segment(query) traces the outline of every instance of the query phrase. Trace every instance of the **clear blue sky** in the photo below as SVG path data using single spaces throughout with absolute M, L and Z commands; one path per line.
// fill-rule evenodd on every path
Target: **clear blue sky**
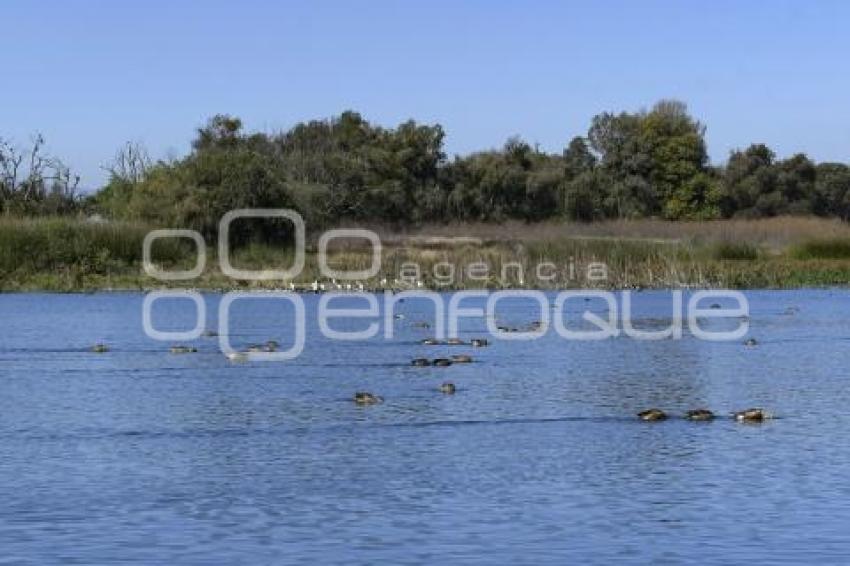
M 0 7 L 0 135 L 23 144 L 36 130 L 46 135 L 50 150 L 82 173 L 85 187 L 94 187 L 105 178 L 100 169 L 128 139 L 144 143 L 154 157 L 185 154 L 194 129 L 216 112 L 239 115 L 250 129 L 276 130 L 306 119 L 331 116 L 345 109 L 357 109 L 369 120 L 388 126 L 408 118 L 442 123 L 447 132 L 447 151 L 458 153 L 498 146 L 513 133 L 558 152 L 572 136 L 585 133 L 591 116 L 603 110 L 638 110 L 665 96 L 683 99 L 706 125 L 712 160 L 722 163 L 731 149 L 765 141 L 782 156 L 803 150 L 818 160 L 850 161 L 850 1 L 667 0 L 570 2 L 489 0 L 240 2 L 124 1 L 6 1 Z

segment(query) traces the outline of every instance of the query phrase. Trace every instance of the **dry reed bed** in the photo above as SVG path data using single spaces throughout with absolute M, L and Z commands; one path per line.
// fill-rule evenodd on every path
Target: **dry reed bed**
M 789 287 L 850 284 L 850 225 L 836 221 L 812 218 L 776 218 L 772 219 L 674 223 L 655 220 L 617 221 L 586 224 L 548 222 L 530 225 L 521 223 L 424 226 L 404 231 L 376 227 L 384 243 L 381 274 L 365 284 L 378 287 L 383 278 L 391 285 L 414 263 L 425 286 L 440 288 L 515 287 L 561 288 L 568 287 Z M 0 218 L 0 290 L 44 289 L 75 290 L 110 287 L 133 288 L 157 287 L 158 282 L 142 274 L 140 263 L 142 241 L 149 228 L 138 224 L 109 223 L 101 224 L 72 219 L 22 219 Z M 237 266 L 262 270 L 291 265 L 293 251 L 257 245 L 236 251 L 233 260 Z M 330 258 L 331 266 L 348 271 L 368 268 L 372 252 L 364 240 L 337 241 Z M 208 242 L 208 268 L 201 278 L 183 285 L 208 288 L 279 287 L 291 282 L 242 283 L 225 278 L 218 269 L 212 242 Z M 186 268 L 194 262 L 193 245 L 178 241 L 161 241 L 155 250 L 158 262 L 170 269 Z M 323 278 L 315 258 L 315 234 L 311 239 L 304 271 L 295 283 L 303 287 Z M 593 263 L 604 263 L 607 269 L 604 280 L 589 280 L 588 269 Z M 546 275 L 557 274 L 552 280 L 538 278 L 537 266 L 543 264 Z M 446 264 L 451 265 L 455 276 L 448 282 Z M 470 276 L 470 266 L 475 264 L 478 277 Z M 481 265 L 486 265 L 487 277 L 480 277 Z

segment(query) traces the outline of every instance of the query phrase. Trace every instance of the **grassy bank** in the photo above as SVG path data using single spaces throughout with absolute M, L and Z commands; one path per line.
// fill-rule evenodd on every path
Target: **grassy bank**
M 779 288 L 850 284 L 850 226 L 842 222 L 804 218 L 776 218 L 764 220 L 701 222 L 624 221 L 593 223 L 479 224 L 425 226 L 404 233 L 374 226 L 384 243 L 381 274 L 364 284 L 368 287 L 401 286 L 393 281 L 417 274 L 412 265 L 418 265 L 419 278 L 425 287 L 453 289 L 458 288 L 680 287 Z M 157 288 L 164 285 L 142 273 L 142 239 L 152 227 L 125 223 L 95 223 L 74 219 L 1 219 L 0 224 L 0 289 L 7 291 L 40 290 L 68 291 Z M 314 280 L 324 281 L 317 264 L 315 236 L 309 239 L 304 272 L 294 281 L 239 282 L 227 278 L 220 272 L 213 244 L 209 242 L 207 268 L 199 279 L 170 285 L 218 289 L 297 286 L 309 287 Z M 268 270 L 292 265 L 292 251 L 264 246 L 252 246 L 235 251 L 231 262 L 244 269 Z M 189 269 L 195 262 L 194 247 L 190 241 L 160 239 L 154 247 L 154 261 L 165 270 Z M 361 240 L 338 241 L 330 256 L 330 266 L 342 270 L 366 269 L 371 263 L 371 249 Z

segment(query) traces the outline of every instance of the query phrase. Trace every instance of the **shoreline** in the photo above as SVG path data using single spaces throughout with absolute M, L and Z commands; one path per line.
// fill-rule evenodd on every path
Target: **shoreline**
M 442 293 L 451 293 L 465 291 L 540 291 L 546 293 L 554 293 L 564 291 L 581 291 L 594 290 L 618 293 L 628 291 L 640 293 L 666 291 L 729 290 L 758 292 L 763 291 L 786 291 L 821 290 L 850 291 L 850 282 L 827 284 L 805 284 L 790 286 L 752 286 L 748 287 L 685 285 L 676 286 L 632 287 L 599 286 L 545 287 L 536 286 L 510 287 L 432 287 L 424 286 L 420 288 L 366 288 L 362 290 L 330 289 L 314 291 L 308 288 L 291 289 L 286 287 L 264 286 L 242 286 L 236 285 L 228 287 L 186 286 L 89 287 L 71 288 L 27 287 L 10 289 L 0 287 L 0 295 L 31 294 L 61 294 L 74 295 L 147 293 L 161 291 L 190 291 L 205 294 L 224 294 L 237 291 L 262 293 L 287 292 L 302 295 L 321 295 L 330 293 L 345 294 L 370 293 L 377 294 L 416 291 Z
M 371 277 L 350 283 L 353 289 L 405 288 L 412 281 L 415 288 L 439 291 L 482 289 L 687 289 L 780 289 L 850 287 L 850 224 L 811 218 L 777 218 L 768 220 L 679 223 L 652 220 L 583 224 L 572 223 L 428 225 L 398 233 L 373 227 L 381 243 L 379 255 L 374 256 L 372 247 L 357 239 L 338 238 L 338 247 L 328 250 L 326 268 L 344 272 L 371 271 L 376 256 L 380 264 L 370 272 Z M 0 219 L 0 292 L 51 292 L 142 291 L 166 288 L 191 288 L 212 291 L 275 289 L 310 291 L 314 285 L 341 290 L 319 265 L 315 233 L 305 242 L 304 267 L 292 280 L 272 279 L 271 269 L 284 269 L 295 264 L 293 249 L 252 243 L 232 251 L 230 261 L 239 269 L 263 272 L 267 281 L 242 281 L 231 279 L 222 272 L 213 242 L 206 242 L 206 261 L 198 276 L 190 280 L 162 282 L 142 270 L 143 240 L 153 227 L 140 224 L 105 223 L 96 225 L 79 219 L 4 219 Z M 196 264 L 197 249 L 184 239 L 161 239 L 151 255 L 157 269 L 166 272 L 189 270 Z

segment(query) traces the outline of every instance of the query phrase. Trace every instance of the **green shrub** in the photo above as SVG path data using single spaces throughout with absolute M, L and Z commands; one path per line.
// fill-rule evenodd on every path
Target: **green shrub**
M 798 259 L 850 259 L 850 239 L 837 238 L 829 239 L 811 240 L 798 245 L 791 249 L 792 256 Z
M 710 250 L 712 258 L 718 260 L 752 261 L 758 259 L 759 255 L 759 251 L 756 246 L 746 243 L 727 242 L 718 243 L 713 245 Z
M 62 270 L 74 267 L 86 273 L 105 273 L 118 268 L 141 265 L 143 239 L 151 228 L 147 226 L 120 222 L 91 222 L 77 218 L 57 218 L 0 218 L 0 270 L 6 273 L 17 272 L 25 273 Z M 192 257 L 192 243 L 182 239 L 163 239 L 157 241 L 152 251 L 153 260 L 159 263 L 174 264 Z

